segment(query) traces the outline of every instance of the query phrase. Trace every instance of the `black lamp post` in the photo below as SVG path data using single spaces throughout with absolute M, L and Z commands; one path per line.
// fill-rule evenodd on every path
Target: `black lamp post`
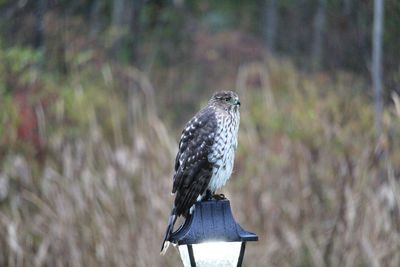
M 231 211 L 230 202 L 226 199 L 222 200 L 212 200 L 197 202 L 195 204 L 195 208 L 192 214 L 178 230 L 172 234 L 169 240 L 173 244 L 178 245 L 178 247 L 182 261 L 185 267 L 218 266 L 242 266 L 243 259 L 245 251 L 246 242 L 251 241 L 258 241 L 258 236 L 243 229 L 234 219 Z

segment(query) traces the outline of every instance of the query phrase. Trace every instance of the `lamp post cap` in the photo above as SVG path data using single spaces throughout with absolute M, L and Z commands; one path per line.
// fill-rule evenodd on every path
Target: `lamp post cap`
M 175 232 L 171 236 L 169 240 L 171 242 L 179 245 L 190 244 L 196 244 L 208 241 L 240 242 L 254 241 L 258 241 L 258 236 L 255 234 L 245 230 L 234 220 L 229 200 L 226 199 L 222 200 L 211 200 L 196 202 L 193 213 L 189 215 L 184 224 Z

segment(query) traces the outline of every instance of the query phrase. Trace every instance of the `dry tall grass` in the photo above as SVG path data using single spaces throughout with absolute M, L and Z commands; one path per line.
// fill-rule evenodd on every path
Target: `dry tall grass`
M 366 89 L 363 83 L 341 74 L 334 80 L 323 76 L 305 77 L 298 73 L 289 62 L 272 62 L 268 64 L 254 64 L 240 67 L 236 88 L 242 99 L 242 120 L 239 145 L 234 174 L 224 192 L 231 201 L 235 217 L 244 227 L 257 233 L 261 241 L 248 245 L 244 266 L 400 266 L 400 234 L 399 209 L 400 205 L 399 160 L 400 109 L 398 96 L 393 97 L 396 108 L 388 107 L 385 112 L 385 133 L 377 147 L 373 131 L 372 105 L 352 86 Z M 42 138 L 46 144 L 46 159 L 40 165 L 27 153 L 12 149 L 2 158 L 0 176 L 0 266 L 178 266 L 179 258 L 174 248 L 163 257 L 159 256 L 160 243 L 172 202 L 170 194 L 172 179 L 172 169 L 179 131 L 160 120 L 160 114 L 177 110 L 156 110 L 158 98 L 147 76 L 134 69 L 116 73 L 110 68 L 104 68 L 99 82 L 106 89 L 90 88 L 77 75 L 63 97 L 58 97 L 50 109 L 37 111 Z M 109 89 L 122 86 L 129 86 L 122 96 Z

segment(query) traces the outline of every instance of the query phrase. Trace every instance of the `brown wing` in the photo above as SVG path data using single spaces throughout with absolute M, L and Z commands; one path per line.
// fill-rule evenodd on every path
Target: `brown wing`
M 217 122 L 214 110 L 210 106 L 203 109 L 187 123 L 182 133 L 178 152 L 175 163 L 175 173 L 172 193 L 176 193 L 175 201 L 175 205 L 177 216 L 182 215 L 186 216 L 189 209 L 194 203 L 199 195 L 203 194 L 207 187 L 212 174 L 212 164 L 208 160 L 208 156 L 211 152 L 212 147 L 217 126 Z

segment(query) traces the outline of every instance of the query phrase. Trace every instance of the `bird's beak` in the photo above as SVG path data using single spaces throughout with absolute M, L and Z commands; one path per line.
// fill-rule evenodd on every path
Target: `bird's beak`
M 241 104 L 239 100 L 238 99 L 235 101 L 235 105 L 236 105 L 240 106 Z

